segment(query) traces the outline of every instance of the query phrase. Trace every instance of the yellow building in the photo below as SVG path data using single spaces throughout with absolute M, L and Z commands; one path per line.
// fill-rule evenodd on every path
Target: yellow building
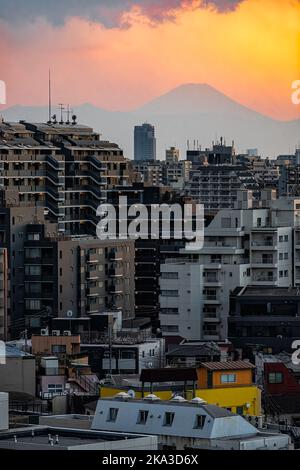
M 196 389 L 188 385 L 180 390 L 179 386 L 171 386 L 161 382 L 152 384 L 151 387 L 142 387 L 142 383 L 132 382 L 130 385 L 130 380 L 127 375 L 126 380 L 128 384 L 127 386 L 114 387 L 110 385 L 102 386 L 100 390 L 101 397 L 112 397 L 118 393 L 123 391 L 133 390 L 134 394 L 136 398 L 141 398 L 149 393 L 153 393 L 163 400 L 170 400 L 174 395 L 174 393 L 182 395 L 187 399 L 191 399 L 195 396 L 199 397 L 211 404 L 226 408 L 235 413 L 253 416 L 261 416 L 261 391 L 253 382 L 252 376 L 254 367 L 249 361 L 229 361 L 227 362 L 218 362 L 202 363 L 201 367 L 197 369 L 198 383 Z M 169 374 L 171 369 L 167 369 Z M 152 369 L 153 374 L 156 371 Z

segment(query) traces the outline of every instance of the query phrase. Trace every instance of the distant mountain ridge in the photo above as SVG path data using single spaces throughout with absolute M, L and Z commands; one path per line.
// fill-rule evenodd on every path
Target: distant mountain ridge
M 294 153 L 296 145 L 300 142 L 300 120 L 281 122 L 263 115 L 240 104 L 207 84 L 184 84 L 152 100 L 135 110 L 126 112 L 116 112 L 103 109 L 88 103 L 83 104 L 74 108 L 80 123 L 91 126 L 105 138 L 119 144 L 124 150 L 124 154 L 132 159 L 133 154 L 133 126 L 146 121 L 154 125 L 156 129 L 157 145 L 157 158 L 164 158 L 165 149 L 171 145 L 175 145 L 180 149 L 182 158 L 184 158 L 188 140 L 193 141 L 198 140 L 202 147 L 209 147 L 217 137 L 224 136 L 228 142 L 235 140 L 237 151 L 243 152 L 248 148 L 257 148 L 263 157 L 274 157 L 280 154 Z M 47 107 L 36 107 L 14 106 L 5 110 L 1 113 L 7 121 L 17 121 L 24 119 L 28 121 L 38 122 L 47 120 L 48 112 Z

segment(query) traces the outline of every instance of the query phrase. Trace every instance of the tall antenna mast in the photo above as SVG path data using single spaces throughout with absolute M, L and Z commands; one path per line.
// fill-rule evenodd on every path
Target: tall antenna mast
M 49 113 L 48 119 L 48 123 L 51 123 L 51 71 L 49 67 L 48 87 L 48 115 Z
M 60 124 L 63 124 L 63 111 L 65 110 L 64 105 L 63 103 L 59 103 L 59 106 L 58 104 L 60 111 Z

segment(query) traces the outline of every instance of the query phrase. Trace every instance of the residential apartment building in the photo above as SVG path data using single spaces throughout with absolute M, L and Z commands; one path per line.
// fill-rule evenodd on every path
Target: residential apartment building
M 122 150 L 115 144 L 102 140 L 90 127 L 78 125 L 74 118 L 72 123 L 68 122 L 29 123 L 24 121 L 18 123 L 0 122 L 0 179 L 1 191 L 0 214 L 0 246 L 7 249 L 7 256 L 9 275 L 9 291 L 10 305 L 6 303 L 7 314 L 10 318 L 11 324 L 24 327 L 24 315 L 38 312 L 49 306 L 65 312 L 72 309 L 70 303 L 74 303 L 73 310 L 78 301 L 77 290 L 82 294 L 82 303 L 92 303 L 95 311 L 98 306 L 98 293 L 91 293 L 98 281 L 95 276 L 78 289 L 80 285 L 75 268 L 70 275 L 72 290 L 66 285 L 66 297 L 62 296 L 56 272 L 60 272 L 61 267 L 53 271 L 53 266 L 57 266 L 58 244 L 71 237 L 92 238 L 96 236 L 96 227 L 99 221 L 96 212 L 99 204 L 107 200 L 107 189 L 119 185 L 128 184 L 129 176 L 128 161 L 124 158 Z M 27 225 L 46 225 L 42 240 L 37 233 L 30 233 L 30 238 L 26 238 Z M 113 292 L 113 282 L 107 280 L 106 291 L 108 292 L 106 304 L 114 303 L 119 296 L 119 292 Z M 73 249 L 73 263 L 65 264 L 70 271 L 77 262 L 77 248 L 68 246 L 66 253 Z M 127 306 L 121 301 L 125 316 L 132 309 L 129 305 L 133 300 L 126 300 Z M 117 277 L 123 280 L 123 272 L 114 276 L 117 283 Z M 87 262 L 88 269 L 84 267 L 83 277 L 86 269 L 90 270 L 92 263 Z M 131 283 L 130 288 L 126 285 L 130 293 L 135 292 Z M 128 282 L 128 276 L 124 275 L 124 283 Z M 117 262 L 110 260 L 110 266 Z M 134 294 L 126 294 L 127 299 Z M 58 303 L 58 295 L 63 299 Z M 41 243 L 41 247 L 37 248 L 36 244 Z M 26 240 L 27 245 L 25 250 L 24 244 Z
M 8 326 L 8 307 L 9 303 L 8 294 L 9 290 L 8 283 L 8 263 L 7 248 L 0 248 L 0 341 L 4 341 L 7 340 Z
M 26 239 L 26 235 L 27 227 L 34 224 L 44 224 L 45 236 L 52 237 L 57 235 L 57 224 L 45 221 L 44 208 L 27 203 L 20 203 L 13 202 L 9 197 L 6 201 L 3 196 L 7 196 L 7 191 L 1 191 L 2 201 L 0 205 L 0 246 L 6 250 L 7 269 L 3 276 L 7 278 L 7 301 L 5 305 L 10 325 L 18 324 L 20 328 L 24 327 L 24 323 L 22 319 L 24 315 L 25 303 L 25 290 L 24 279 L 25 275 L 24 264 L 24 243 Z
M 71 239 L 44 236 L 44 225 L 28 225 L 26 232 L 26 239 L 24 245 L 24 281 L 25 291 L 24 298 L 25 304 L 24 315 L 34 323 L 36 314 L 48 307 L 56 317 L 88 317 L 92 314 L 105 311 L 109 308 L 114 308 L 122 311 L 124 319 L 134 317 L 134 242 L 130 240 L 122 240 L 124 241 L 75 238 Z
M 132 178 L 135 182 L 142 182 L 148 186 L 168 186 L 177 189 L 183 189 L 185 184 L 189 179 L 189 174 L 191 166 L 191 162 L 187 160 L 182 160 L 178 161 L 175 159 L 169 159 L 166 161 L 147 161 L 149 162 L 141 161 L 136 161 L 131 164 L 133 173 Z
M 243 288 L 237 287 L 230 296 L 230 313 L 228 319 L 228 335 L 229 339 L 237 349 L 240 349 L 245 357 L 252 357 L 256 351 L 262 351 L 268 353 L 277 353 L 283 351 L 292 352 L 292 342 L 300 337 L 300 290 L 296 287 L 288 287 L 248 286 Z
M 191 161 L 195 166 L 200 165 L 230 165 L 235 164 L 236 160 L 236 154 L 234 145 L 233 141 L 231 145 L 226 145 L 225 139 L 221 136 L 220 141 L 212 142 L 212 147 L 210 148 L 202 149 L 196 141 L 194 140 L 193 148 L 190 148 L 190 143 L 188 140 L 187 160 Z
M 299 226 L 300 201 L 296 199 L 283 199 L 275 200 L 270 197 L 270 193 L 263 193 L 262 203 L 266 207 L 257 209 L 247 208 L 249 204 L 247 193 L 240 193 L 237 205 L 238 209 L 220 211 L 206 228 L 204 234 L 204 246 L 200 251 L 183 250 L 161 263 L 160 293 L 160 313 L 161 329 L 165 335 L 179 335 L 190 340 L 204 339 L 209 340 L 227 339 L 227 319 L 229 311 L 229 294 L 238 286 L 242 287 L 247 285 L 288 287 L 295 284 L 294 272 L 298 273 L 297 266 L 293 267 L 294 247 L 294 234 Z
M 231 165 L 215 165 L 211 164 L 207 165 L 193 166 L 190 172 L 190 178 L 185 185 L 185 192 L 199 203 L 203 203 L 206 214 L 210 214 L 215 215 L 219 210 L 229 208 L 234 208 L 238 197 L 239 190 L 253 190 L 253 199 L 258 195 L 259 185 L 250 170 L 243 166 Z
M 180 156 L 179 149 L 176 148 L 172 146 L 170 148 L 166 150 L 166 162 L 169 163 L 178 163 L 179 159 L 179 154 Z
M 106 201 L 106 189 L 115 184 L 127 184 L 129 176 L 127 160 L 123 156 L 123 152 L 116 144 L 100 140 L 100 136 L 91 128 L 74 123 L 29 123 L 22 121 L 18 123 L 0 122 L 0 156 L 1 174 L 0 183 L 7 193 L 6 200 L 10 199 L 15 205 L 24 203 L 44 207 L 48 219 L 58 223 L 58 231 L 67 235 L 95 235 L 95 229 L 99 220 L 96 216 L 96 210 L 100 203 Z
M 143 369 L 162 367 L 165 365 L 165 343 L 163 338 L 157 338 L 150 336 L 130 334 L 128 331 L 127 334 L 115 336 L 110 338 L 108 335 L 103 335 L 101 339 L 90 343 L 81 344 L 81 351 L 89 356 L 89 362 L 93 371 L 103 378 L 108 374 L 140 374 Z

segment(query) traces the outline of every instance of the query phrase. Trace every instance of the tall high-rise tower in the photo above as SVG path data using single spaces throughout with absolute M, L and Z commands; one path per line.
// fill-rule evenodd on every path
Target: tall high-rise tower
M 135 126 L 134 131 L 134 160 L 138 161 L 145 160 L 156 160 L 156 144 L 155 131 L 154 126 L 149 124 L 145 123 L 140 126 Z

